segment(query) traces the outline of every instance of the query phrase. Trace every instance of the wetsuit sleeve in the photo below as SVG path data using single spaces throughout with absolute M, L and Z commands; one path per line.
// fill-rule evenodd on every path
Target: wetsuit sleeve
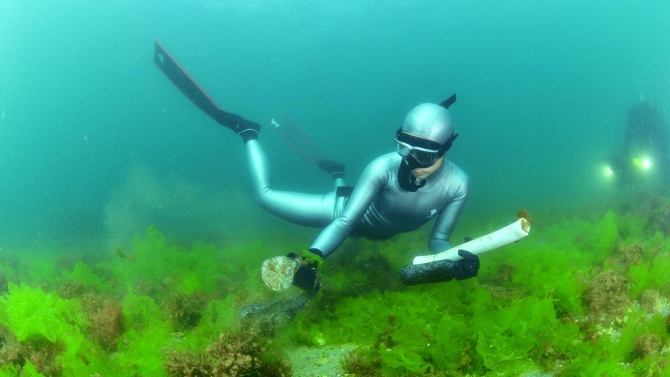
M 376 159 L 367 166 L 358 181 L 341 215 L 332 222 L 319 234 L 310 248 L 310 250 L 315 249 L 321 252 L 325 258 L 342 244 L 379 194 L 388 180 L 388 170 L 381 159 Z
M 469 195 L 469 179 L 465 174 L 463 177 L 459 177 L 462 181 L 458 187 L 453 200 L 444 206 L 437 219 L 431 234 L 430 239 L 428 244 L 429 248 L 432 253 L 439 253 L 450 249 L 452 246 L 449 239 L 455 227 L 457 221 Z

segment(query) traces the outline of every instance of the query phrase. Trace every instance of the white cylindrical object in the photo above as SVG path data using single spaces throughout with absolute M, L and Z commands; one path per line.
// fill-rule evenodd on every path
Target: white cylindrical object
M 526 219 L 522 218 L 515 222 L 497 231 L 470 241 L 448 250 L 434 255 L 422 256 L 415 257 L 413 261 L 414 265 L 446 260 L 456 261 L 464 259 L 458 255 L 458 250 L 463 249 L 477 255 L 500 247 L 516 241 L 528 235 L 530 230 L 530 224 Z

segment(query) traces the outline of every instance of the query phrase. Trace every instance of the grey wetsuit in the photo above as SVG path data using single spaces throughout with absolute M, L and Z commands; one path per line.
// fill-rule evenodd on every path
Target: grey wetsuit
M 469 194 L 469 178 L 460 168 L 445 159 L 439 169 L 428 177 L 426 185 L 414 193 L 401 189 L 397 182 L 397 170 L 402 158 L 395 152 L 379 156 L 367 166 L 348 199 L 337 196 L 335 191 L 322 195 L 314 195 L 273 190 L 271 183 L 267 159 L 258 141 L 252 140 L 246 144 L 251 174 L 258 204 L 269 212 L 289 221 L 306 226 L 325 227 L 311 246 L 327 256 L 340 246 L 349 235 L 378 239 L 417 229 L 432 219 L 437 217 L 429 242 L 429 248 L 434 254 L 451 248 L 449 238 Z M 338 180 L 335 185 L 344 185 L 343 180 Z

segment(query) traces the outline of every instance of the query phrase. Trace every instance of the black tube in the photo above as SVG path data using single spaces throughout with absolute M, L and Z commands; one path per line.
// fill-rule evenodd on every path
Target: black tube
M 454 277 L 453 271 L 455 267 L 456 263 L 449 260 L 444 260 L 425 264 L 413 265 L 409 265 L 402 267 L 400 277 L 403 284 L 408 286 L 422 284 L 441 282 L 445 282 L 453 279 Z

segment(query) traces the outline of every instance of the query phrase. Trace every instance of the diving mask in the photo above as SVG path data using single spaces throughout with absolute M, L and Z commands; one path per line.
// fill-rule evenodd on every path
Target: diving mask
M 398 154 L 407 160 L 410 155 L 420 167 L 425 168 L 433 165 L 442 157 L 455 137 L 454 135 L 449 139 L 447 145 L 442 145 L 434 141 L 403 132 L 398 132 L 395 139 L 396 143 L 396 150 Z

